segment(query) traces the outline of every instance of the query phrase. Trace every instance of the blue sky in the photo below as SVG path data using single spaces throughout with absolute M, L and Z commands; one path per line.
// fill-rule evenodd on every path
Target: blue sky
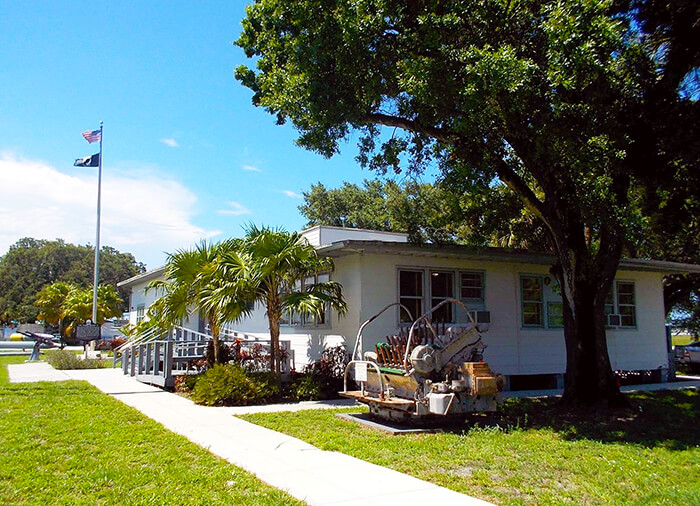
M 339 155 L 330 160 L 294 146 L 295 132 L 291 126 L 276 127 L 273 117 L 251 105 L 251 92 L 232 78 L 235 67 L 249 61 L 233 43 L 239 34 L 246 1 L 145 1 L 115 2 L 43 1 L 4 2 L 0 14 L 0 237 L 0 256 L 18 239 L 26 236 L 95 244 L 96 169 L 72 167 L 74 159 L 98 152 L 97 144 L 89 145 L 81 136 L 82 130 L 97 129 L 104 120 L 102 243 L 131 252 L 151 269 L 165 262 L 165 252 L 192 245 L 202 238 L 217 240 L 242 234 L 242 225 L 249 222 L 298 230 L 306 223 L 297 208 L 303 201 L 300 194 L 317 181 L 334 188 L 344 181 L 359 182 L 374 175 L 355 164 L 355 142 L 349 142 Z

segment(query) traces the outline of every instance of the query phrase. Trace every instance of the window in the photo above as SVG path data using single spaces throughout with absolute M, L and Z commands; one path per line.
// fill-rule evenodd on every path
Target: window
M 619 327 L 636 327 L 636 312 L 635 287 L 633 282 L 621 281 L 617 281 L 613 286 L 606 298 L 605 311 L 606 315 L 613 314 L 620 314 Z
M 536 327 L 554 329 L 564 327 L 563 312 L 563 307 L 560 288 L 558 284 L 551 276 L 533 275 L 522 275 L 520 279 L 521 287 L 521 303 L 522 323 L 523 327 Z
M 477 272 L 460 272 L 460 298 L 464 300 L 469 300 L 473 301 L 476 300 L 483 301 L 484 297 L 483 282 L 483 273 Z
M 424 313 L 423 308 L 423 271 L 399 270 L 399 302 L 407 308 L 411 313 L 413 319 L 417 318 Z M 409 323 L 413 320 L 407 315 L 405 311 L 400 311 L 400 323 Z
M 325 325 L 328 320 L 329 308 L 327 304 L 320 315 L 310 314 L 303 315 L 299 313 L 290 311 L 285 311 L 280 320 L 280 325 L 291 326 L 303 326 L 308 327 Z M 296 292 L 305 290 L 312 285 L 330 281 L 330 277 L 329 273 L 320 273 L 306 278 L 302 281 L 296 281 L 292 290 Z M 288 289 L 282 293 L 289 293 Z
M 454 297 L 454 280 L 453 273 L 449 272 L 431 272 L 430 279 L 431 301 L 431 308 L 443 301 Z M 433 313 L 432 320 L 436 322 L 449 323 L 454 322 L 453 315 L 453 304 L 445 304 Z
M 521 283 L 522 311 L 522 320 L 523 326 L 538 326 L 540 327 L 544 325 L 543 314 L 543 281 L 542 277 L 526 276 L 521 276 Z
M 136 324 L 138 324 L 145 319 L 145 306 L 146 305 L 142 304 L 137 306 L 136 311 Z
M 312 314 L 302 315 L 302 322 L 303 326 L 317 326 L 325 324 L 329 308 L 327 304 L 326 304 L 323 311 L 320 315 Z M 331 279 L 328 273 L 322 273 L 315 276 L 311 276 L 306 278 L 303 283 L 303 289 L 306 290 L 311 285 L 327 282 Z

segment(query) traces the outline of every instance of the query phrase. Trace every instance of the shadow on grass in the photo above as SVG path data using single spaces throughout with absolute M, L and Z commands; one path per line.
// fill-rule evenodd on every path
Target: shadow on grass
M 592 410 L 565 408 L 559 405 L 557 399 L 509 399 L 500 407 L 498 415 L 492 420 L 502 427 L 526 429 L 550 429 L 558 433 L 567 440 L 586 439 L 608 443 L 629 443 L 651 448 L 660 446 L 672 450 L 684 450 L 700 444 L 697 428 L 700 424 L 700 392 L 693 390 L 641 392 L 628 395 L 633 408 L 604 412 L 596 412 Z

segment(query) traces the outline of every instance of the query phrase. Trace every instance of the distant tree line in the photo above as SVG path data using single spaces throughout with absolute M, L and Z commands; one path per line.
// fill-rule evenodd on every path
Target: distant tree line
M 22 323 L 36 321 L 41 309 L 37 306 L 37 295 L 43 288 L 56 282 L 63 282 L 83 288 L 89 287 L 93 284 L 94 254 L 94 247 L 87 245 L 74 245 L 59 239 L 51 241 L 31 238 L 24 238 L 17 241 L 0 260 L 0 321 L 6 323 L 17 321 Z M 144 263 L 137 262 L 132 253 L 123 253 L 109 246 L 101 247 L 99 285 L 112 285 L 115 290 L 118 282 L 145 271 Z M 118 294 L 122 300 L 128 302 L 128 293 L 123 291 Z M 121 310 L 127 310 L 126 306 L 122 305 Z

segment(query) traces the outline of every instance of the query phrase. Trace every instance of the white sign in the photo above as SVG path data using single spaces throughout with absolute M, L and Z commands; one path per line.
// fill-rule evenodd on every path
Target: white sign
M 355 381 L 362 382 L 367 382 L 367 363 L 360 362 L 355 364 Z

